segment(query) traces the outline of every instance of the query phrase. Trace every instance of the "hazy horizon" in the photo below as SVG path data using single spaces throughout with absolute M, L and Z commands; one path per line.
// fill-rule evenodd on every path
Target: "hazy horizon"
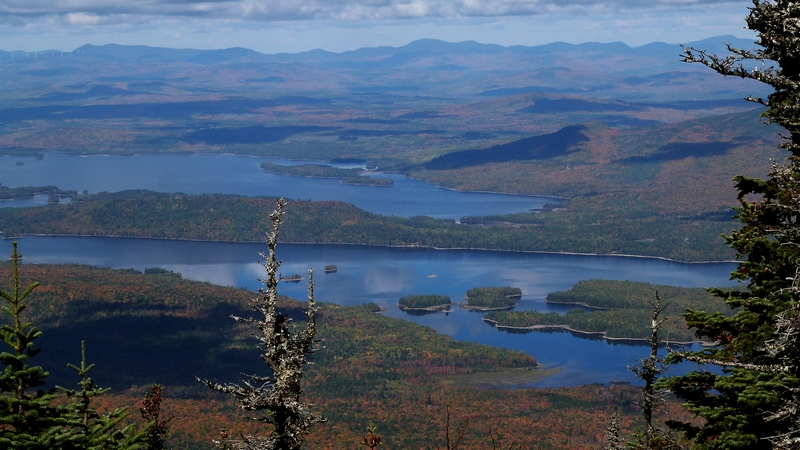
M 85 44 L 102 45 L 111 43 L 173 48 L 216 49 L 243 47 L 266 53 L 295 53 L 317 49 L 338 53 L 367 47 L 386 46 L 397 47 L 425 38 L 456 42 L 471 40 L 487 44 L 536 46 L 552 42 L 580 43 L 589 42 L 623 42 L 633 47 L 653 42 L 682 43 L 723 35 L 748 38 L 753 35 L 743 27 L 750 2 L 719 0 L 662 0 L 644 3 L 627 0 L 459 0 L 351 0 L 299 0 L 291 3 L 279 0 L 185 0 L 177 1 L 113 0 L 0 0 L 0 33 L 3 37 L 3 47 L 13 51 L 73 50 Z
M 213 48 L 191 47 L 173 47 L 161 45 L 129 44 L 123 44 L 115 42 L 110 42 L 103 44 L 96 44 L 86 43 L 71 49 L 63 50 L 55 48 L 49 48 L 26 50 L 0 48 L 0 51 L 10 53 L 40 53 L 52 51 L 71 53 L 85 46 L 90 45 L 101 47 L 105 45 L 140 46 L 151 48 L 161 48 L 175 50 L 200 50 L 204 51 L 219 50 L 225 50 L 237 48 L 243 48 L 267 55 L 282 54 L 296 54 L 315 51 L 323 51 L 338 54 L 365 49 L 369 49 L 385 47 L 392 48 L 401 48 L 419 41 L 433 40 L 453 44 L 472 42 L 482 45 L 499 45 L 506 48 L 515 46 L 534 47 L 557 43 L 565 43 L 573 45 L 590 44 L 590 43 L 609 44 L 621 42 L 631 48 L 636 48 L 659 43 L 670 45 L 687 44 L 717 38 L 725 38 L 732 37 L 736 39 L 747 39 L 746 37 L 731 35 L 716 35 L 696 40 L 676 42 L 652 41 L 636 45 L 631 45 L 621 41 L 609 41 L 605 42 L 593 41 L 576 42 L 554 41 L 541 44 L 529 45 L 518 44 L 508 45 L 497 44 L 472 40 L 453 41 L 442 39 L 423 37 L 415 39 L 400 45 L 370 45 L 349 50 L 331 51 L 320 48 L 290 52 L 285 51 L 273 52 L 262 52 L 253 48 L 240 46 Z

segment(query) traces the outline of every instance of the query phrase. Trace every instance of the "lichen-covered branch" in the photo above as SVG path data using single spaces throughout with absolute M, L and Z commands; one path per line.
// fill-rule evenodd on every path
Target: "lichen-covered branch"
M 260 413 L 252 419 L 273 425 L 268 437 L 242 436 L 237 439 L 227 438 L 218 444 L 223 448 L 257 450 L 277 449 L 284 450 L 299 449 L 306 434 L 313 424 L 323 422 L 323 418 L 310 410 L 310 405 L 303 401 L 302 379 L 304 367 L 308 362 L 305 355 L 312 353 L 314 349 L 316 326 L 316 308 L 314 298 L 313 269 L 309 269 L 307 324 L 298 331 L 292 325 L 292 319 L 279 312 L 277 308 L 280 261 L 276 257 L 277 241 L 287 203 L 279 198 L 276 209 L 270 214 L 272 229 L 267 238 L 268 254 L 260 253 L 267 273 L 266 278 L 261 280 L 265 287 L 259 290 L 259 295 L 251 301 L 250 306 L 257 313 L 258 317 L 243 317 L 233 316 L 234 320 L 251 324 L 258 331 L 253 335 L 258 341 L 262 359 L 272 372 L 273 376 L 244 375 L 247 379 L 241 384 L 220 384 L 197 379 L 211 389 L 228 394 L 235 398 L 238 407 L 247 412 Z

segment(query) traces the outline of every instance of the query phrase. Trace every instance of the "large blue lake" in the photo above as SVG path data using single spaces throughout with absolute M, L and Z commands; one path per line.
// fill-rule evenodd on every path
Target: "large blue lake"
M 399 311 L 395 304 L 400 297 L 413 294 L 443 294 L 459 301 L 472 286 L 519 286 L 524 294 L 517 309 L 564 312 L 569 308 L 546 305 L 543 298 L 550 292 L 568 289 L 579 280 L 596 278 L 640 281 L 690 287 L 731 286 L 728 277 L 734 263 L 688 264 L 645 258 L 476 251 L 320 245 L 282 245 L 279 250 L 283 274 L 304 274 L 309 266 L 320 268 L 333 263 L 340 269 L 334 274 L 316 273 L 317 299 L 349 306 L 372 301 L 388 309 L 385 314 L 431 327 L 454 338 L 525 351 L 548 367 L 559 367 L 559 373 L 540 382 L 534 386 L 569 386 L 597 382 L 636 381 L 625 367 L 647 351 L 646 347 L 575 336 L 566 332 L 511 334 L 497 330 L 482 321 L 482 314 L 456 309 L 452 313 L 414 316 Z M 405 216 L 420 215 L 453 218 L 472 215 L 519 212 L 544 205 L 549 199 L 532 197 L 450 191 L 393 174 L 395 185 L 389 188 L 342 185 L 339 180 L 286 177 L 265 173 L 258 167 L 264 159 L 220 155 L 105 157 L 82 157 L 47 154 L 44 159 L 0 157 L 0 183 L 9 186 L 56 185 L 63 189 L 94 192 L 139 189 L 175 192 L 280 196 L 319 200 L 345 200 L 374 213 Z M 182 273 L 185 278 L 257 290 L 263 269 L 256 261 L 263 245 L 109 238 L 27 237 L 18 240 L 26 263 L 78 263 L 118 268 L 162 267 Z M 281 283 L 281 294 L 305 299 L 305 284 Z M 43 203 L 45 198 L 7 203 L 16 206 Z M 7 240 L 0 241 L 0 254 L 9 254 L 12 244 Z M 276 160 L 271 161 L 284 164 L 299 163 Z
M 305 274 L 308 267 L 320 268 L 330 264 L 338 265 L 338 273 L 326 274 L 319 270 L 315 277 L 317 300 L 351 306 L 372 301 L 386 308 L 385 314 L 431 327 L 456 339 L 478 342 L 528 352 L 546 366 L 560 368 L 559 374 L 539 382 L 536 386 L 570 386 L 597 382 L 636 381 L 626 367 L 634 358 L 647 352 L 647 347 L 581 338 L 566 332 L 515 334 L 502 332 L 482 321 L 482 314 L 456 309 L 449 314 L 439 313 L 422 316 L 411 316 L 399 310 L 396 305 L 400 297 L 413 294 L 443 294 L 459 301 L 468 289 L 478 286 L 519 286 L 524 294 L 516 308 L 563 312 L 568 309 L 545 304 L 544 297 L 550 292 L 567 289 L 580 280 L 594 278 L 642 281 L 691 287 L 705 287 L 729 284 L 728 275 L 734 266 L 730 263 L 708 264 L 685 264 L 655 259 L 616 257 L 455 250 L 449 251 L 334 245 L 302 245 L 282 244 L 279 249 L 283 274 Z M 264 276 L 263 269 L 257 262 L 257 252 L 265 250 L 263 245 L 224 243 L 82 237 L 26 237 L 19 240 L 20 250 L 25 256 L 25 263 L 60 263 L 73 262 L 106 267 L 143 269 L 158 266 L 182 273 L 185 278 L 206 281 L 221 285 L 242 286 L 255 290 L 260 287 L 257 278 Z M 281 283 L 280 293 L 300 299 L 306 298 L 306 284 Z M 0 243 L 0 254 L 11 253 L 11 241 L 5 240 Z
M 205 154 L 191 155 L 143 155 L 128 157 L 104 156 L 74 156 L 59 154 L 46 154 L 43 159 L 12 157 L 0 157 L 0 183 L 10 187 L 54 185 L 64 190 L 86 191 L 93 193 L 104 191 L 114 192 L 131 189 L 147 189 L 163 192 L 182 192 L 192 194 L 215 193 L 255 196 L 281 196 L 294 199 L 327 200 L 342 200 L 373 213 L 406 217 L 420 215 L 441 218 L 459 219 L 464 216 L 517 213 L 540 207 L 555 200 L 542 197 L 461 192 L 439 188 L 434 185 L 395 174 L 375 174 L 375 176 L 392 178 L 394 186 L 382 187 L 344 185 L 339 179 L 301 178 L 278 175 L 263 171 L 259 165 L 264 162 L 286 165 L 320 163 L 316 161 L 293 161 L 224 155 Z M 46 203 L 46 197 L 18 202 L 0 202 L 0 206 L 32 206 Z

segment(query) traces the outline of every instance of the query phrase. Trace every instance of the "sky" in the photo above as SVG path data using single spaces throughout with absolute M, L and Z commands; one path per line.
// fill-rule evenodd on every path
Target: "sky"
M 622 41 L 633 47 L 652 42 L 684 43 L 721 35 L 750 38 L 754 35 L 743 27 L 751 1 L 699 0 L 203 0 L 0 0 L 0 49 L 8 51 L 71 50 L 85 44 L 101 45 L 111 43 L 179 48 L 213 49 L 243 47 L 266 53 L 292 53 L 316 49 L 338 52 L 377 46 L 401 46 L 420 38 L 433 38 L 453 42 L 470 40 L 503 45 L 539 45 L 557 41 L 573 43 Z

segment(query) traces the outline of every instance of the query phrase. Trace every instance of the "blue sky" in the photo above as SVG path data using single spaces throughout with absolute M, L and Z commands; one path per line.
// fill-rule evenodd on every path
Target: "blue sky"
M 267 53 L 296 52 L 319 48 L 337 52 L 381 45 L 400 46 L 419 38 L 435 38 L 453 42 L 468 40 L 505 45 L 537 45 L 557 41 L 574 43 L 623 41 L 632 47 L 655 41 L 681 43 L 727 34 L 748 38 L 754 36 L 742 27 L 750 1 L 693 0 L 322 0 L 0 0 L 0 49 L 33 51 L 53 49 L 67 51 L 88 43 L 99 45 L 108 43 L 206 49 L 244 47 Z

